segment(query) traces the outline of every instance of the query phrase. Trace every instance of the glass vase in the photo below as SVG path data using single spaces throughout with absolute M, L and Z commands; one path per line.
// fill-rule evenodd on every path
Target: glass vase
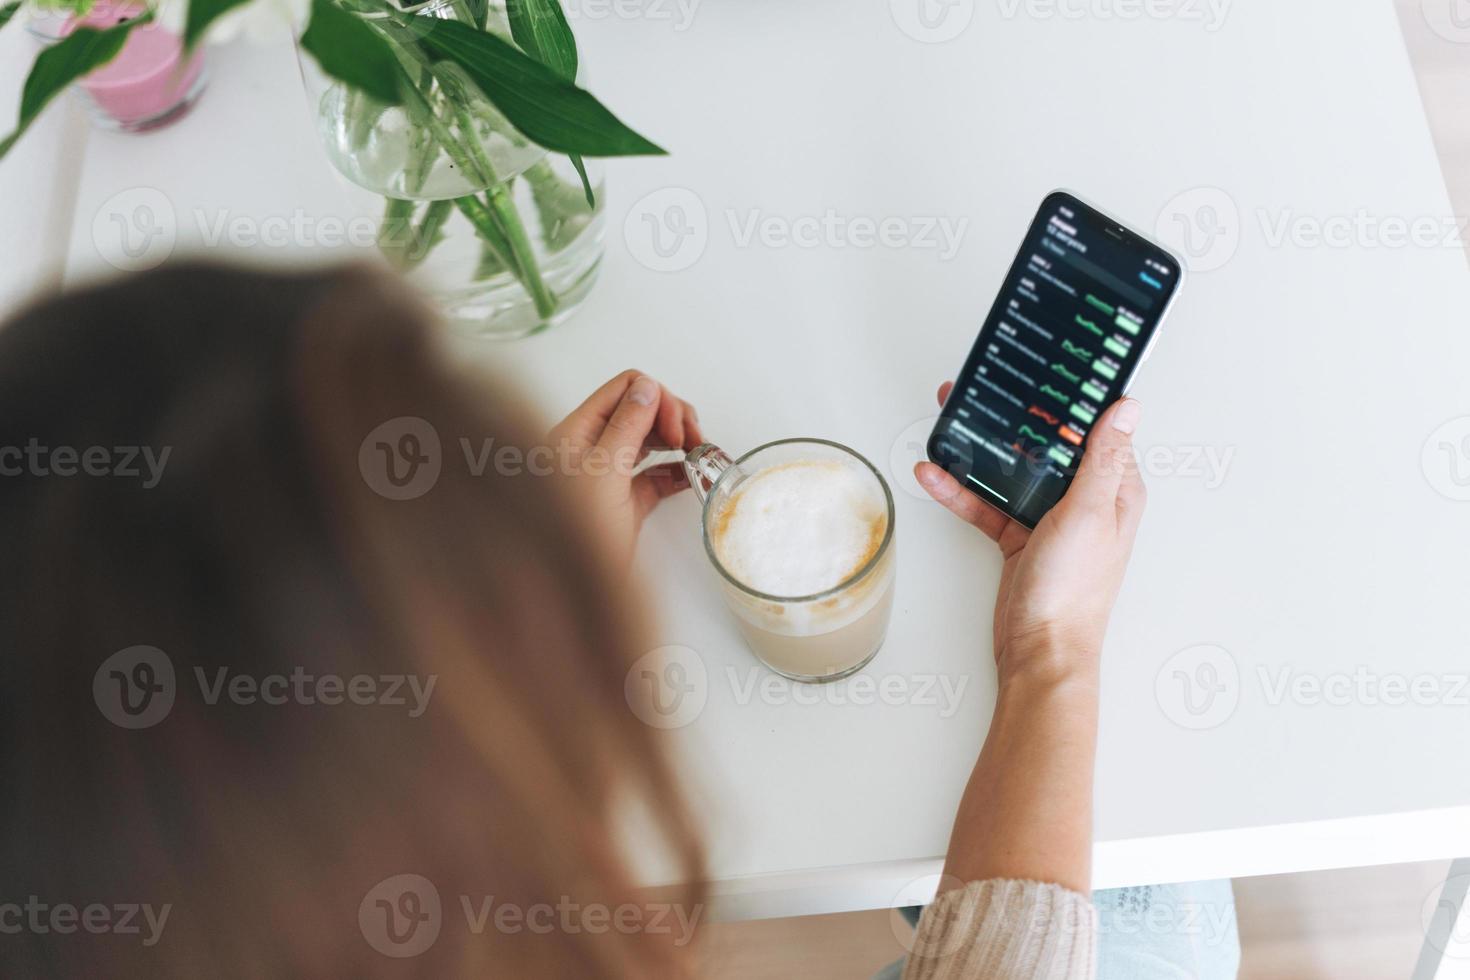
M 595 281 L 603 253 L 603 199 L 601 171 L 594 161 L 586 161 L 587 186 L 569 158 L 547 151 L 521 135 L 456 65 L 424 59 L 412 45 L 416 29 L 432 28 L 431 18 L 462 20 L 511 40 L 503 2 L 477 7 L 462 0 L 437 0 L 400 9 L 412 20 L 362 13 L 391 42 L 411 84 L 401 106 L 387 106 L 322 74 L 309 54 L 298 52 L 306 90 L 328 158 L 347 179 L 383 198 L 379 248 L 385 257 L 436 300 L 450 325 L 464 332 L 504 339 L 526 336 L 565 319 L 582 303 Z

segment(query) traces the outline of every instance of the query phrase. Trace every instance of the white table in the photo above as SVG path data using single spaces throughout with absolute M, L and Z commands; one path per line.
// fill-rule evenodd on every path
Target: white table
M 854 681 L 816 690 L 816 705 L 782 682 L 762 696 L 762 678 L 723 611 L 699 546 L 695 501 L 682 497 L 654 516 L 639 553 L 662 612 L 658 642 L 692 648 L 704 669 L 704 708 L 675 737 L 702 789 L 721 915 L 755 917 L 869 908 L 920 900 L 938 868 L 956 803 L 985 731 L 995 691 L 987 636 L 999 562 L 989 544 L 919 496 L 906 472 L 934 412 L 933 388 L 959 366 L 1032 211 L 1046 190 L 1068 185 L 1146 230 L 1193 218 L 1197 235 L 1219 205 L 1228 230 L 1190 281 L 1139 384 L 1151 506 L 1106 647 L 1096 818 L 1098 887 L 1444 858 L 1470 853 L 1470 729 L 1466 543 L 1470 538 L 1465 432 L 1443 424 L 1470 415 L 1470 275 L 1458 246 L 1381 244 L 1414 218 L 1443 229 L 1451 212 L 1392 5 L 1371 0 L 1240 1 L 1215 26 L 1183 15 L 1140 19 L 1042 17 L 1051 5 L 959 2 L 941 32 L 969 24 L 947 43 L 924 43 L 906 2 L 707 0 L 683 30 L 677 14 L 621 19 L 590 3 L 575 20 L 601 98 L 674 155 L 610 165 L 609 252 L 595 297 L 574 321 L 520 345 L 480 347 L 556 415 L 617 369 L 636 364 L 697 401 L 707 433 L 732 450 L 800 433 L 846 441 L 888 471 L 899 503 L 900 575 L 893 627 L 882 655 L 860 676 L 906 688 L 910 703 L 855 704 Z M 162 191 L 176 214 L 180 251 L 202 238 L 192 214 L 345 216 L 357 207 L 316 148 L 287 47 L 218 52 L 213 87 L 190 119 L 143 139 L 93 133 L 81 161 L 66 268 L 72 281 L 106 268 L 93 227 L 114 196 L 144 186 Z M 958 249 L 859 247 L 850 228 L 819 248 L 740 242 L 753 212 L 786 226 L 829 211 L 845 219 L 900 217 L 903 234 L 921 235 L 924 217 L 967 223 Z M 1381 703 L 1400 678 L 1455 704 L 1333 703 L 1272 690 L 1284 677 L 1352 684 L 1360 666 Z M 678 271 L 655 271 L 644 216 L 675 202 L 696 220 Z M 323 261 L 343 253 L 302 243 L 248 251 L 250 260 Z M 954 713 L 920 702 L 931 680 L 966 686 Z M 1181 686 L 1213 665 L 1225 687 L 1205 711 L 1204 688 Z M 1334 234 L 1348 222 L 1344 246 L 1312 245 L 1313 229 Z

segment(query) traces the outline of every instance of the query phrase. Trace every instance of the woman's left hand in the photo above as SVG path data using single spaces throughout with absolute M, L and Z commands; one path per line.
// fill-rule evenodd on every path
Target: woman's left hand
M 649 451 L 664 449 L 688 450 L 703 441 L 696 412 L 690 404 L 673 395 L 658 382 L 636 370 L 626 370 L 603 385 L 550 432 L 558 458 L 568 460 L 574 485 L 598 527 L 606 533 L 618 561 L 629 563 L 641 524 L 660 500 L 688 486 L 681 469 L 658 465 L 635 475 L 636 468 Z

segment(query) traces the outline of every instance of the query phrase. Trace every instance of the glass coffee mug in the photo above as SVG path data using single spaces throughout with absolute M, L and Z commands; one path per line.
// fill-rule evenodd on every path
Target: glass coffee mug
M 750 650 L 767 666 L 785 677 L 804 682 L 825 682 L 847 676 L 865 666 L 881 648 L 890 620 L 896 571 L 895 512 L 892 494 L 885 480 L 866 458 L 838 443 L 816 439 L 788 439 L 766 444 L 734 460 L 714 445 L 704 444 L 689 452 L 684 465 L 690 483 L 703 504 L 701 525 L 705 550 L 719 576 L 723 595 Z M 821 583 L 807 594 L 785 595 L 757 588 L 752 579 L 771 588 L 771 582 Z

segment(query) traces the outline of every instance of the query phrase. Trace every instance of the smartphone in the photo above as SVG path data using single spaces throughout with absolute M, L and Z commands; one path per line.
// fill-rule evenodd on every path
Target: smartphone
M 1179 260 L 1166 249 L 1067 191 L 1057 190 L 1043 199 L 926 446 L 929 459 L 952 474 L 963 486 L 1027 527 L 1033 527 L 1062 497 L 1081 463 L 1091 427 L 1106 409 L 1123 396 L 1157 339 L 1159 328 L 1181 285 L 1184 270 Z

